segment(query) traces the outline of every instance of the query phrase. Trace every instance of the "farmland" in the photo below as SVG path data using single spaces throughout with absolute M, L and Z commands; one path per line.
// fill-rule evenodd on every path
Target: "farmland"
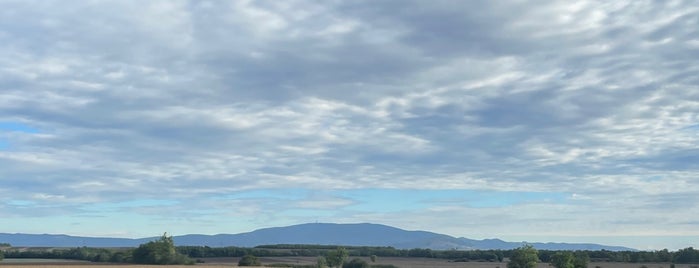
M 7 259 L 0 262 L 0 268 L 94 268 L 180 268 L 193 267 L 190 265 L 171 265 L 167 266 L 96 263 L 82 261 L 64 260 L 22 259 Z M 508 264 L 501 262 L 452 262 L 443 259 L 425 258 L 386 257 L 384 258 L 379 258 L 375 264 L 389 264 L 403 268 L 506 268 Z M 670 268 L 670 263 L 627 263 L 605 262 L 593 262 L 588 265 L 589 268 Z M 310 257 L 266 257 L 260 259 L 263 265 L 281 264 L 300 265 L 310 265 L 315 264 L 316 258 Z M 204 268 L 235 267 L 239 258 L 206 258 L 204 263 L 200 263 L 196 265 Z M 676 264 L 674 268 L 688 268 L 697 267 L 696 264 Z M 539 263 L 537 268 L 552 268 L 546 263 Z M 370 261 L 366 257 L 365 261 Z

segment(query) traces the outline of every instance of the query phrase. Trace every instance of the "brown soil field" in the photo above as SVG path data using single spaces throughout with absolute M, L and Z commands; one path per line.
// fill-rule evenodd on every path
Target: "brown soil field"
M 447 260 L 440 259 L 418 258 L 380 257 L 375 264 L 391 264 L 403 268 L 507 268 L 507 263 L 481 262 L 451 262 Z M 0 268 L 166 268 L 191 268 L 194 266 L 180 265 L 166 266 L 150 265 L 106 264 L 72 261 L 67 261 L 37 260 L 30 262 L 25 261 L 21 262 L 15 262 L 11 260 L 6 260 L 0 263 Z M 601 263 L 590 263 L 588 268 L 670 268 L 670 264 L 666 263 L 615 263 L 603 262 Z M 316 258 L 312 257 L 280 257 L 276 258 L 260 258 L 263 265 L 284 263 L 289 264 L 315 264 Z M 206 258 L 204 263 L 197 264 L 196 266 L 210 268 L 226 268 L 235 267 L 239 258 Z M 676 264 L 674 268 L 689 268 L 696 267 L 699 265 L 681 264 Z M 553 268 L 546 263 L 540 263 L 537 268 Z M 369 258 L 361 258 L 363 259 L 369 262 Z

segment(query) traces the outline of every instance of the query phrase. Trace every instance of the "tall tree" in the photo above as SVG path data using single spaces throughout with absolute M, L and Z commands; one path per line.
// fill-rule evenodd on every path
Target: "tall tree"
M 573 265 L 574 263 L 574 268 L 587 268 L 590 258 L 588 254 L 586 252 L 582 251 L 578 251 L 574 253 Z
M 507 265 L 508 268 L 535 268 L 537 263 L 539 260 L 538 255 L 538 251 L 531 245 L 525 245 L 521 247 L 516 249 L 515 249 Z
M 182 264 L 193 263 L 193 261 L 185 256 L 177 253 L 174 243 L 173 238 L 165 233 L 162 237 L 155 241 L 152 241 L 141 245 L 133 251 L 132 255 L 134 263 L 147 264 Z
M 340 267 L 344 264 L 347 259 L 349 255 L 347 250 L 344 247 L 340 247 L 335 250 L 328 251 L 326 255 L 326 261 L 328 266 L 331 267 Z
M 552 265 L 557 268 L 575 268 L 574 261 L 574 257 L 572 253 L 565 251 L 567 252 L 559 252 L 555 254 L 551 257 L 551 265 Z
M 317 268 L 326 268 L 327 266 L 327 262 L 325 257 L 323 256 L 318 256 L 317 259 L 316 264 Z

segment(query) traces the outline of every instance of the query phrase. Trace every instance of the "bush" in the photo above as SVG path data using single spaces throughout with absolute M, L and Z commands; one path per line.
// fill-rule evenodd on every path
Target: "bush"
M 327 263 L 326 258 L 323 256 L 319 256 L 317 257 L 316 266 L 318 268 L 324 268 L 328 266 Z
M 558 252 L 551 257 L 550 264 L 551 265 L 557 268 L 576 268 L 574 264 L 574 257 L 572 253 L 568 252 Z
M 580 251 L 576 252 L 575 251 L 573 262 L 575 268 L 587 268 L 590 260 L 589 255 L 588 257 L 587 253 Z
M 533 246 L 529 245 L 525 245 L 521 247 L 514 250 L 510 260 L 507 265 L 508 268 L 535 268 L 539 260 L 538 256 L 538 252 Z
M 165 234 L 160 239 L 143 244 L 142 244 L 132 252 L 132 259 L 133 263 L 146 264 L 194 264 L 194 261 L 183 255 L 176 252 L 173 239 Z
M 261 266 L 261 264 L 258 258 L 252 255 L 246 255 L 241 258 L 242 259 L 238 262 L 238 266 Z
M 276 263 L 274 264 L 266 264 L 265 267 L 274 267 L 293 268 L 318 268 L 318 266 L 314 265 L 304 265 L 294 264 L 280 263 Z
M 357 258 L 354 258 L 356 259 L 353 259 L 349 262 L 343 264 L 342 267 L 345 268 L 369 268 L 369 264 L 365 261 L 361 259 Z
M 342 267 L 349 255 L 347 250 L 343 247 L 340 247 L 335 250 L 328 251 L 326 254 L 325 258 L 326 264 L 330 267 Z

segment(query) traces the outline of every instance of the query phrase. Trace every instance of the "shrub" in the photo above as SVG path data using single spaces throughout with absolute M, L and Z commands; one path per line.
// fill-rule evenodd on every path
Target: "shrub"
M 330 267 L 342 267 L 348 257 L 348 252 L 345 248 L 341 247 L 340 247 L 335 250 L 328 251 L 326 254 L 325 258 L 326 264 Z
M 324 268 L 328 266 L 327 263 L 326 258 L 323 256 L 318 256 L 316 262 L 316 267 L 319 268 Z
M 342 267 L 345 268 L 369 268 L 369 264 L 365 261 L 361 259 L 356 258 L 354 259 L 353 259 L 349 262 L 343 264 Z
M 538 256 L 538 252 L 533 246 L 529 245 L 525 245 L 521 247 L 514 250 L 509 262 L 507 264 L 507 268 L 535 268 L 539 260 Z
M 266 264 L 265 267 L 274 267 L 293 268 L 318 268 L 318 266 L 314 265 L 302 265 L 296 264 L 280 263 L 276 263 L 274 264 Z
M 134 263 L 145 264 L 194 264 L 194 261 L 183 255 L 176 252 L 173 239 L 165 233 L 160 239 L 143 244 L 142 244 L 132 252 L 132 260 Z
M 258 258 L 252 255 L 246 255 L 242 257 L 238 263 L 238 266 L 261 266 L 261 264 Z

